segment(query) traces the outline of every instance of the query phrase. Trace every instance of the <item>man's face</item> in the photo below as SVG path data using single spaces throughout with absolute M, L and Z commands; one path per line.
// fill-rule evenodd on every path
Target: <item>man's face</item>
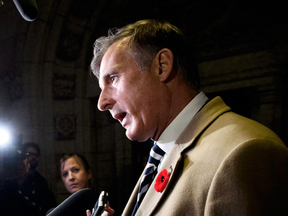
M 122 41 L 117 41 L 106 52 L 102 60 L 100 70 L 99 84 L 102 91 L 99 98 L 98 105 L 99 110 L 109 110 L 112 116 L 119 121 L 126 130 L 126 135 L 130 140 L 145 141 L 149 138 L 156 139 L 158 138 L 160 129 L 163 125 L 159 127 L 162 118 L 166 114 L 162 111 L 161 104 L 166 99 L 162 97 L 163 85 L 159 80 L 152 64 L 150 72 L 144 72 L 140 71 L 134 59 L 124 52 L 127 50 L 126 43 Z
M 24 160 L 28 161 L 26 162 L 30 164 L 30 169 L 35 169 L 38 165 L 39 156 L 40 156 L 36 148 L 30 147 L 29 146 L 26 150 L 26 159 Z

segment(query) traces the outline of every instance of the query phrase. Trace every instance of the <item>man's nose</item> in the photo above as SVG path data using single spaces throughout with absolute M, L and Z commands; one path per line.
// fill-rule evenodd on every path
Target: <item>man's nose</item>
M 113 105 L 114 107 L 115 101 L 111 96 L 111 95 L 108 90 L 104 89 L 103 89 L 100 94 L 98 101 L 98 108 L 100 111 L 104 111 L 107 110 L 112 109 Z

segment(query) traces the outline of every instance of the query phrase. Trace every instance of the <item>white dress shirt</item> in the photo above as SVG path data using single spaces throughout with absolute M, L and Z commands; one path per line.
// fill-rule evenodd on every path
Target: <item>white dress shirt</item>
M 195 115 L 208 100 L 207 96 L 201 91 L 201 92 L 192 99 L 189 103 L 176 117 L 163 132 L 160 136 L 157 142 L 157 144 L 165 153 L 165 154 L 160 163 L 157 170 L 161 170 L 161 165 L 168 155 L 172 149 L 175 142 L 180 135 L 184 130 L 188 124 L 192 119 Z

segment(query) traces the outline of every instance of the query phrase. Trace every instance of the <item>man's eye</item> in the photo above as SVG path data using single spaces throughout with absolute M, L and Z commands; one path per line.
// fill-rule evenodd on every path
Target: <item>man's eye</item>
M 114 82 L 116 78 L 115 76 L 111 76 L 110 79 L 113 83 Z
M 66 177 L 68 174 L 67 173 L 63 173 L 62 176 L 62 177 Z

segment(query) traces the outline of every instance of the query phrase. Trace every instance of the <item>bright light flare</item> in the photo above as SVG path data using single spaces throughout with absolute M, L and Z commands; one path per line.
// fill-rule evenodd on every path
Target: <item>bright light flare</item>
M 8 131 L 4 130 L 5 129 L 0 129 L 0 146 L 5 146 L 11 141 L 11 137 Z

